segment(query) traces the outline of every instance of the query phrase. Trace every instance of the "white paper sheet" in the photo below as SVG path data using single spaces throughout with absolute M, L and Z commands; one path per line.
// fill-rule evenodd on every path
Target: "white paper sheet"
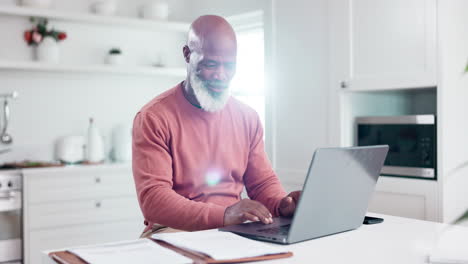
M 224 260 L 259 256 L 287 252 L 287 250 L 262 242 L 256 241 L 239 236 L 229 232 L 224 232 L 216 230 L 208 230 L 204 231 L 171 233 L 155 234 L 152 237 L 156 239 L 162 240 L 175 246 L 186 248 L 209 255 L 216 260 Z
M 124 241 L 120 242 L 74 248 L 66 250 L 78 256 L 89 263 L 96 264 L 110 264 L 108 263 L 117 264 L 123 263 L 141 264 L 172 263 L 177 264 L 192 263 L 193 261 L 171 250 L 161 246 L 148 239 L 137 239 L 139 240 Z

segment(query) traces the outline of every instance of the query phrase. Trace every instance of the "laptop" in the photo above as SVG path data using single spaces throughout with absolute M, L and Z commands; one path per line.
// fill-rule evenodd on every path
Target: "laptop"
M 298 202 L 293 218 L 277 217 L 273 218 L 273 223 L 266 225 L 260 222 L 252 222 L 224 227 L 218 230 L 232 232 L 249 238 L 283 244 L 289 244 L 356 229 L 363 223 L 370 199 L 372 195 L 389 148 L 388 145 L 340 148 L 320 148 L 315 151 L 307 173 L 301 196 Z

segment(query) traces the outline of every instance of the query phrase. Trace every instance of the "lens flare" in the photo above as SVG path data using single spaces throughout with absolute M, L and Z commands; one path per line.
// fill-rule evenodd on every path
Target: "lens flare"
M 208 171 L 205 176 L 205 180 L 208 185 L 208 186 L 212 186 L 216 185 L 220 182 L 221 178 L 221 174 L 220 172 L 215 170 L 210 170 L 212 171 Z

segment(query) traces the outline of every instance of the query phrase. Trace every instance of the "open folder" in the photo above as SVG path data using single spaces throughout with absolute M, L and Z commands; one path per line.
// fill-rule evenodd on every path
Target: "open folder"
M 216 230 L 208 230 L 204 231 L 158 234 L 154 235 L 151 241 L 161 249 L 168 250 L 179 253 L 181 257 L 184 256 L 188 262 L 183 261 L 179 263 L 237 263 L 276 259 L 291 257 L 293 254 L 284 250 L 284 246 L 275 246 L 241 237 L 231 233 L 223 232 Z M 77 248 L 64 251 L 52 252 L 48 255 L 59 264 L 98 264 L 100 263 L 87 262 L 86 259 L 91 259 L 88 254 L 83 254 L 83 248 Z M 86 253 L 99 251 L 100 248 L 108 247 L 109 243 L 103 245 L 89 246 L 85 247 L 87 251 Z M 160 263 L 157 260 L 161 258 L 161 253 L 153 248 L 154 259 L 154 263 Z M 123 249 L 132 243 L 128 241 L 124 243 L 113 243 L 109 245 L 122 244 L 122 249 L 113 248 L 112 250 L 124 251 Z M 136 257 L 132 263 L 136 264 L 140 263 Z M 102 252 L 98 252 L 100 258 L 103 259 Z M 151 252 L 145 252 L 146 259 Z M 162 263 L 168 263 L 163 261 Z

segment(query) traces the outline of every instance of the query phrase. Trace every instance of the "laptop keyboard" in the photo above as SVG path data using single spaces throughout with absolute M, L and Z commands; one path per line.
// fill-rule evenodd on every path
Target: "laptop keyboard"
M 290 224 L 286 224 L 288 225 L 283 225 L 278 227 L 274 227 L 259 229 L 256 231 L 268 234 L 281 235 L 287 235 L 289 231 L 290 227 Z

